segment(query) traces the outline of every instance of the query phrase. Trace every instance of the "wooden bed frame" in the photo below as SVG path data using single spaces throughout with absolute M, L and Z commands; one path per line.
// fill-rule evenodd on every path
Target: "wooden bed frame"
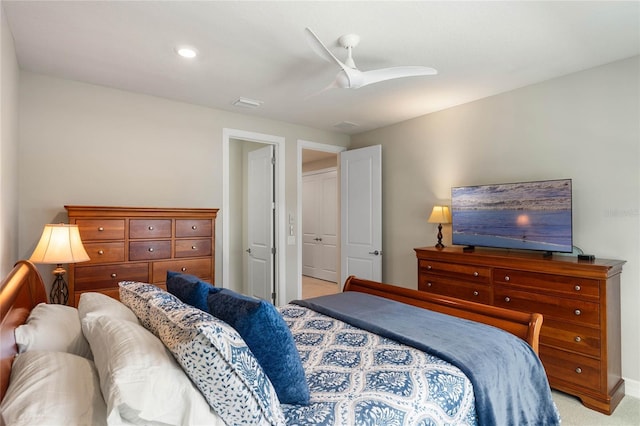
M 344 291 L 357 291 L 376 295 L 420 307 L 480 322 L 504 329 L 528 342 L 537 354 L 538 348 L 539 334 L 542 323 L 542 315 L 523 313 L 442 296 L 436 296 L 419 291 L 361 279 L 351 276 L 345 282 Z M 24 323 L 32 309 L 38 304 L 47 301 L 44 283 L 36 267 L 28 260 L 20 260 L 0 285 L 0 401 L 4 396 L 9 384 L 12 363 L 17 351 L 14 334 L 15 328 Z
M 47 301 L 47 297 L 44 284 L 40 275 L 34 264 L 26 260 L 22 260 L 17 262 L 12 270 L 0 285 L 0 400 L 3 398 L 8 387 L 12 363 L 17 351 L 14 333 L 15 328 L 24 323 L 32 309 L 38 304 Z
M 357 278 L 350 275 L 345 282 L 343 291 L 355 291 L 372 294 L 430 310 L 490 325 L 504 330 L 526 341 L 538 355 L 539 343 L 539 336 L 544 316 L 538 313 L 526 313 L 477 303 L 445 296 L 441 296 L 424 292 Z

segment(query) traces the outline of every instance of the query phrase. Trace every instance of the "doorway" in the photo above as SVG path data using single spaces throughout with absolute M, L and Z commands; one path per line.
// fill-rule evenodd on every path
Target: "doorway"
M 298 246 L 298 269 L 297 298 L 304 297 L 315 293 L 314 288 L 320 288 L 324 294 L 336 293 L 342 290 L 339 281 L 340 272 L 339 197 L 340 186 L 337 178 L 331 183 L 331 173 L 339 176 L 339 161 L 338 154 L 347 149 L 339 146 L 328 145 L 299 140 L 298 145 L 297 170 L 298 190 L 297 234 L 300 239 Z M 324 224 L 326 229 L 335 227 L 335 231 L 322 232 L 322 218 L 314 217 L 309 212 L 305 213 L 305 200 L 308 208 L 310 199 L 317 201 L 321 200 L 323 196 L 332 197 L 331 190 L 336 198 L 334 205 L 330 211 L 323 212 L 323 217 L 330 215 L 335 218 L 335 223 Z M 309 221 L 313 222 L 313 232 L 309 232 L 310 227 Z M 326 207 L 328 203 L 321 202 L 320 207 Z M 320 178 L 325 172 L 329 179 Z M 317 257 L 315 261 L 310 260 L 310 256 Z M 305 177 L 312 182 L 305 182 Z M 325 186 L 322 190 L 322 180 Z
M 284 253 L 286 232 L 284 208 L 284 138 L 282 137 L 232 129 L 223 129 L 223 167 L 222 240 L 222 287 L 248 294 L 256 294 L 275 304 L 283 304 L 285 293 L 285 258 Z M 256 289 L 255 284 L 250 284 L 250 268 L 257 263 L 250 262 L 247 244 L 249 231 L 249 218 L 247 200 L 249 171 L 249 153 L 268 146 L 273 146 L 275 163 L 272 169 L 273 193 L 273 210 L 272 217 L 268 219 L 273 226 L 273 230 L 267 232 L 273 236 L 273 255 L 269 261 L 271 282 L 267 283 L 270 289 Z

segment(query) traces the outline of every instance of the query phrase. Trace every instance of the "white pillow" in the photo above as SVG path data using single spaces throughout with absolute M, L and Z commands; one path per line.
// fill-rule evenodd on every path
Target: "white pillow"
M 75 354 L 89 359 L 93 358 L 87 342 L 83 335 L 77 309 L 69 306 L 64 305 L 40 303 L 30 313 L 25 323 L 16 328 L 15 337 L 19 353 L 35 350 L 65 352 Z
M 50 425 L 106 425 L 106 408 L 100 390 L 98 377 L 93 362 L 73 354 L 58 352 L 31 351 L 17 356 L 12 366 L 10 384 L 6 394 L 0 405 L 0 410 L 5 424 L 15 426 Z
M 130 321 L 138 323 L 138 320 L 135 314 L 126 306 L 117 300 L 104 294 L 95 292 L 86 292 L 81 294 L 78 304 L 78 314 L 81 322 L 86 316 L 108 316 L 112 318 L 116 318 Z
M 110 424 L 122 422 L 124 420 L 139 424 L 154 424 L 159 423 L 175 425 L 223 425 L 221 419 L 212 411 L 203 397 L 187 377 L 160 340 L 140 325 L 129 321 L 107 317 L 88 316 L 82 322 L 82 327 L 94 353 L 95 364 L 100 378 L 100 384 L 107 407 L 107 419 Z

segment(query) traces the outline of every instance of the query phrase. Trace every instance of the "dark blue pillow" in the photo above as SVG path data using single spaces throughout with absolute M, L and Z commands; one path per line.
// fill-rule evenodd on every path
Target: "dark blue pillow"
M 210 293 L 214 293 L 221 290 L 215 287 L 211 284 L 203 281 L 195 276 L 172 271 L 167 271 L 167 278 L 166 283 L 168 292 L 174 295 L 183 302 L 206 312 L 208 309 L 207 298 Z
M 239 294 L 227 289 L 222 290 L 208 296 L 209 313 L 226 322 L 238 331 L 270 380 L 278 396 L 280 402 L 286 404 L 309 404 L 309 389 L 300 357 L 294 342 L 292 334 L 281 315 L 272 304 L 262 300 L 253 298 Z

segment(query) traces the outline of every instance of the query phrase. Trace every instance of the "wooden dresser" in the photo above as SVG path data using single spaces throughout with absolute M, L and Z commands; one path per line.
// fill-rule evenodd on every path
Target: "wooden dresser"
M 418 260 L 418 290 L 445 295 L 521 311 L 542 313 L 544 318 L 540 336 L 540 355 L 552 388 L 580 397 L 585 406 L 607 414 L 612 413 L 624 395 L 624 382 L 621 377 L 620 275 L 624 261 L 601 259 L 590 262 L 578 261 L 575 256 L 558 256 L 543 258 L 542 254 L 483 249 L 477 249 L 473 252 L 463 252 L 462 247 L 450 247 L 440 250 L 433 247 L 415 248 Z
M 69 265 L 69 286 L 70 302 L 76 307 L 81 293 L 87 291 L 97 291 L 118 299 L 118 282 L 127 280 L 152 283 L 166 289 L 166 270 L 180 271 L 195 275 L 213 284 L 215 275 L 215 221 L 218 209 L 157 208 L 72 206 L 66 206 L 70 224 L 77 224 L 85 248 L 91 261 Z

